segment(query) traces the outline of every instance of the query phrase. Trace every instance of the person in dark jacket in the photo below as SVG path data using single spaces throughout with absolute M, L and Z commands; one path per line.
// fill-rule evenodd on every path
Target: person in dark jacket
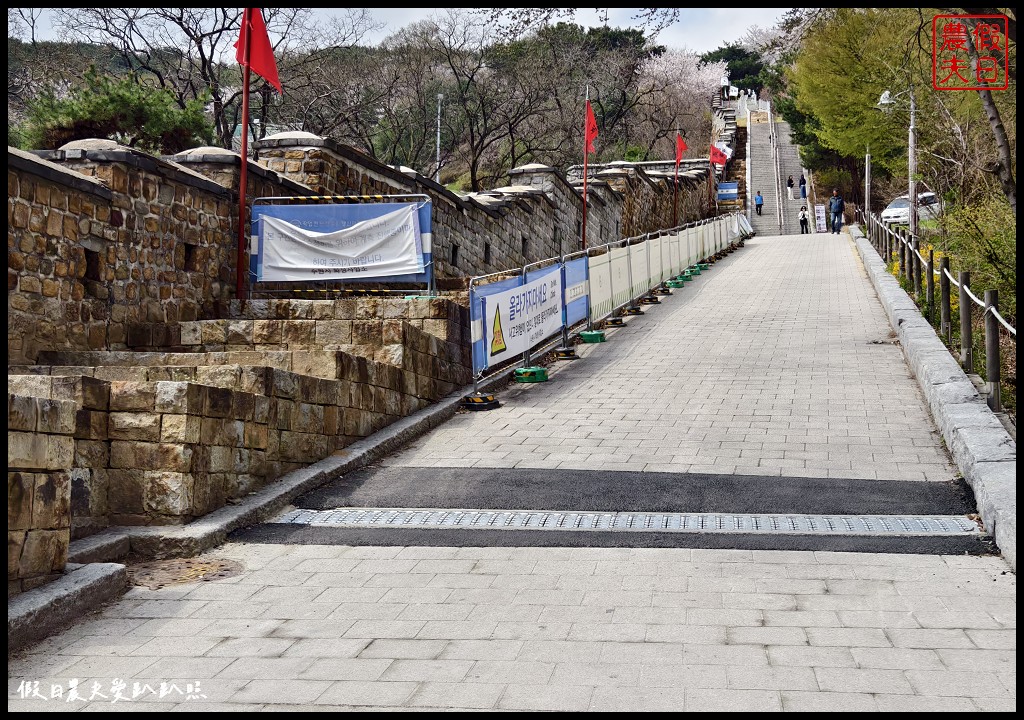
M 805 177 L 802 173 L 799 180 L 799 185 L 801 193 L 801 198 L 805 200 L 807 196 L 806 193 L 806 188 L 807 182 Z
M 839 193 L 838 189 L 834 189 L 831 197 L 829 200 L 829 210 L 831 214 L 831 232 L 835 234 L 840 234 L 844 218 L 845 202 Z

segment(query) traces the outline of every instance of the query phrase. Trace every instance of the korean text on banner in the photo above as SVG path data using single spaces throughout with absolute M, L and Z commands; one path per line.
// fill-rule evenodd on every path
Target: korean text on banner
M 816 232 L 826 232 L 826 207 L 822 204 L 814 205 L 815 213 L 815 220 Z
M 279 218 L 268 216 L 263 217 L 260 225 L 258 281 L 301 281 L 348 278 L 364 279 L 425 272 L 418 217 L 414 206 L 410 205 L 378 217 L 365 220 L 346 228 L 328 232 L 319 232 L 299 227 Z
M 484 297 L 483 304 L 485 331 L 485 344 L 488 366 L 493 366 L 528 350 L 540 341 L 562 330 L 562 303 L 561 272 L 553 272 L 514 289 Z

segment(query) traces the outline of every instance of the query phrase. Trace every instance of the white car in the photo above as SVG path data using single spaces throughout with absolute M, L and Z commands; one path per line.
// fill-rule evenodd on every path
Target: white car
M 883 211 L 881 215 L 882 222 L 890 224 L 907 225 L 910 220 L 910 206 L 909 195 L 903 195 L 894 199 Z M 938 218 L 942 211 L 942 202 L 935 193 L 930 192 L 918 193 L 918 220 Z

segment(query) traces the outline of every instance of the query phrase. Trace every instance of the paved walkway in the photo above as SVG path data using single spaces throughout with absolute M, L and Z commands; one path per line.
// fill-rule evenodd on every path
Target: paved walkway
M 133 589 L 123 600 L 9 660 L 9 710 L 180 710 L 422 709 L 751 711 L 1015 711 L 1015 576 L 999 556 L 629 547 L 479 547 L 471 529 L 462 542 L 440 547 L 231 542 L 206 556 L 241 561 L 244 572 L 218 581 Z M 757 476 L 780 484 L 806 476 L 842 484 L 852 477 L 927 491 L 955 475 L 949 462 L 847 236 L 814 235 L 756 239 L 600 345 L 581 346 L 583 359 L 559 365 L 547 384 L 515 386 L 502 394 L 499 411 L 461 414 L 384 462 L 426 482 L 441 469 L 539 468 L 556 482 L 560 470 L 591 469 Z M 70 681 L 80 699 L 67 702 Z
M 946 481 L 957 476 L 899 347 L 891 342 L 890 327 L 847 233 L 755 238 L 643 317 L 628 318 L 629 327 L 608 332 L 608 343 L 576 346 L 583 359 L 558 365 L 549 383 L 517 386 L 500 397 L 505 406 L 498 411 L 462 414 L 382 464 L 407 466 L 557 468 Z

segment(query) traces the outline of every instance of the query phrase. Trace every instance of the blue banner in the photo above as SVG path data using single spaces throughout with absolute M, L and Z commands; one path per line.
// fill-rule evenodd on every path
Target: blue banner
M 566 262 L 563 267 L 563 286 L 565 290 L 565 305 L 563 323 L 569 327 L 587 318 L 589 313 L 588 272 L 588 264 L 586 256 Z
M 410 205 L 416 206 L 419 223 L 424 269 L 422 273 L 374 277 L 372 282 L 416 284 L 420 283 L 429 285 L 433 276 L 431 211 L 432 205 L 428 200 L 412 202 L 351 203 L 323 204 L 252 205 L 252 235 L 259 240 L 250 249 L 250 283 L 256 282 L 261 259 L 262 217 L 279 218 L 297 227 L 318 232 L 330 232 L 344 229 L 366 220 L 377 218 Z M 348 278 L 329 277 L 317 282 L 341 282 L 359 280 L 358 275 Z
M 473 373 L 478 374 L 488 367 L 488 357 L 485 339 L 485 330 L 484 305 L 483 300 L 486 296 L 504 292 L 522 285 L 522 277 L 514 277 L 481 286 L 474 285 L 471 289 L 470 296 L 470 318 L 472 346 Z

